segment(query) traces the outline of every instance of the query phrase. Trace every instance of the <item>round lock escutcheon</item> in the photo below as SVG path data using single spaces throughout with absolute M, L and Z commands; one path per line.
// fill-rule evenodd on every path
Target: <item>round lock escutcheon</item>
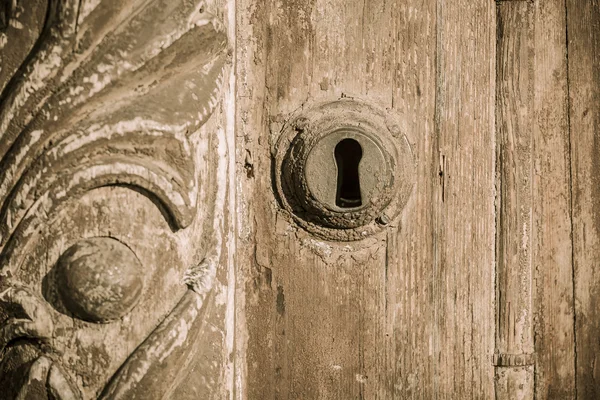
M 280 203 L 293 217 L 296 222 L 308 231 L 324 239 L 348 241 L 361 239 L 377 232 L 399 214 L 404 207 L 413 187 L 414 169 L 414 160 L 407 137 L 399 128 L 400 124 L 386 111 L 353 99 L 343 99 L 321 104 L 292 116 L 283 128 L 275 150 L 275 184 Z

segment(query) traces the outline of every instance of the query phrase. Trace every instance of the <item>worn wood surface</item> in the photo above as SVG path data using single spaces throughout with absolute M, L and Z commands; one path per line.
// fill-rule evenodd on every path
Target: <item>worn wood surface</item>
M 600 385 L 595 366 L 598 349 L 596 313 L 598 233 L 594 224 L 596 211 L 595 177 L 600 72 L 599 49 L 600 11 L 597 2 L 521 1 L 469 4 L 442 1 L 365 3 L 315 2 L 239 2 L 237 67 L 238 89 L 238 186 L 243 190 L 238 209 L 240 244 L 237 255 L 247 262 L 237 278 L 241 310 L 238 343 L 244 354 L 242 394 L 250 398 L 444 398 L 597 398 Z M 285 119 L 293 110 L 344 96 L 356 96 L 396 111 L 411 141 L 417 162 L 415 187 L 405 211 L 382 235 L 343 246 L 318 240 L 298 228 L 280 212 L 270 190 L 270 147 L 276 140 Z
M 241 239 L 238 249 L 245 277 L 241 280 L 247 330 L 240 344 L 247 346 L 246 394 L 248 398 L 386 399 L 391 398 L 489 398 L 493 391 L 494 297 L 494 161 L 495 3 L 458 2 L 317 2 L 240 2 L 238 10 L 238 97 L 239 183 L 243 193 L 238 211 Z M 417 158 L 416 185 L 403 214 L 383 234 L 357 242 L 340 244 L 314 239 L 279 212 L 272 193 L 270 145 L 276 141 L 282 124 L 292 111 L 318 101 L 336 99 L 343 96 L 363 98 L 397 112 Z
M 494 220 L 495 154 L 494 106 L 495 102 L 495 79 L 496 5 L 486 2 L 439 2 L 437 14 L 437 55 L 436 130 L 437 144 L 433 147 L 439 158 L 437 183 L 432 201 L 434 218 L 433 303 L 435 311 L 433 338 L 440 361 L 436 368 L 437 384 L 432 393 L 423 393 L 423 397 L 454 398 L 491 398 L 493 388 L 493 369 L 491 360 L 494 344 L 494 319 L 493 298 L 495 225 Z M 421 214 L 427 210 L 414 210 Z
M 533 196 L 533 106 L 535 75 L 533 53 L 534 14 L 531 4 L 526 2 L 506 2 L 498 4 L 496 104 L 497 156 L 497 245 L 496 300 L 497 323 L 494 362 L 496 369 L 496 387 L 495 394 L 497 399 L 532 398 L 534 390 L 533 282 L 532 242 Z
M 233 393 L 233 121 L 227 107 L 232 98 L 228 62 L 229 11 L 226 1 L 78 1 L 7 1 L 0 4 L 0 375 L 1 398 L 128 399 L 140 398 L 221 399 Z M 224 94 L 229 102 L 218 108 Z
M 573 297 L 571 225 L 570 152 L 568 123 L 567 74 L 567 55 L 566 42 L 567 36 L 565 3 L 561 1 L 542 2 L 535 2 L 534 11 L 535 31 L 534 54 L 534 69 L 535 83 L 533 132 L 534 138 L 534 209 L 533 250 L 535 286 L 535 308 L 536 398 L 576 398 L 574 373 L 575 357 L 573 324 L 574 318 Z
M 600 248 L 600 198 L 598 174 L 600 173 L 600 145 L 598 139 L 600 131 L 600 4 L 596 1 L 583 1 L 569 0 L 567 4 L 569 106 L 569 122 L 570 140 L 572 158 L 571 163 L 573 184 L 572 188 L 573 202 L 573 245 L 575 292 L 575 312 L 576 374 L 575 378 L 577 399 L 594 399 L 600 397 L 600 370 L 597 365 L 600 354 L 600 313 L 598 307 L 600 299 L 600 276 L 599 272 Z
M 600 219 L 600 162 L 600 5 L 599 1 L 339 0 L 214 0 L 206 1 L 21 0 L 0 2 L 0 397 L 7 397 L 233 399 L 600 399 L 600 311 Z M 414 184 L 406 205 L 397 217 L 382 219 L 380 231 L 359 241 L 329 242 L 301 228 L 276 198 L 273 167 L 278 141 L 289 119 L 317 105 L 344 98 L 363 101 L 381 114 L 395 141 L 407 141 L 415 165 L 395 175 Z
M 498 328 L 497 357 L 507 354 L 498 366 L 497 397 L 502 398 L 531 398 L 535 395 L 540 398 L 575 398 L 574 370 L 573 293 L 570 232 L 571 228 L 570 209 L 571 205 L 569 140 L 567 106 L 567 82 L 565 4 L 560 2 L 503 2 L 498 5 L 498 92 L 497 113 L 499 177 L 497 302 L 499 324 Z
M 386 363 L 385 386 L 388 396 L 420 397 L 435 390 L 436 361 L 440 352 L 434 348 L 435 327 L 432 322 L 435 314 L 433 271 L 434 213 L 430 211 L 421 213 L 415 211 L 421 209 L 431 210 L 431 201 L 440 182 L 438 174 L 440 157 L 436 150 L 437 142 L 435 127 L 436 57 L 436 2 L 413 2 L 403 4 L 395 2 L 394 37 L 396 41 L 393 88 L 393 108 L 402 114 L 407 132 L 413 132 L 415 154 L 417 161 L 415 187 L 407 211 L 410 218 L 404 217 L 399 224 L 400 232 L 396 230 L 388 235 L 386 267 L 388 287 L 386 291 Z

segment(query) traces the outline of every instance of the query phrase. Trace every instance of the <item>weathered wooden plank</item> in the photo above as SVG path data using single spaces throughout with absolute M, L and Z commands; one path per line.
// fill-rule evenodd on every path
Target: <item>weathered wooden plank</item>
M 494 103 L 495 91 L 495 28 L 496 6 L 494 2 L 437 1 L 437 47 L 436 140 L 434 148 L 439 156 L 438 182 L 435 186 L 432 208 L 435 229 L 434 242 L 433 298 L 435 313 L 434 353 L 437 360 L 434 373 L 436 378 L 435 386 L 437 398 L 491 398 L 493 394 L 493 367 L 491 361 L 494 343 L 494 314 L 493 301 L 495 224 L 494 219 L 495 153 Z
M 503 3 L 498 5 L 498 116 L 499 148 L 500 194 L 498 257 L 498 303 L 499 319 L 497 348 L 500 353 L 521 354 L 520 358 L 499 355 L 500 363 L 517 364 L 513 367 L 503 368 L 497 383 L 497 395 L 504 398 L 531 397 L 533 381 L 530 375 L 533 358 L 531 354 L 531 272 L 529 263 L 533 257 L 535 285 L 535 384 L 536 398 L 574 398 L 574 367 L 572 287 L 571 273 L 569 149 L 566 108 L 566 59 L 564 15 L 564 3 L 541 2 L 537 3 Z M 508 287 L 502 269 L 507 258 L 518 266 Z M 518 188 L 525 185 L 528 191 L 533 184 L 533 198 Z M 530 213 L 533 200 L 533 227 L 526 213 Z M 511 160 L 511 140 L 515 143 L 515 157 Z M 512 183 L 519 185 L 514 193 L 510 193 Z M 533 150 L 533 166 L 529 157 Z M 504 136 L 508 132 L 515 137 Z M 530 134 L 534 142 L 528 142 Z
M 437 155 L 433 147 L 436 142 L 434 118 L 436 82 L 435 76 L 436 28 L 436 5 L 434 1 L 420 2 L 411 1 L 407 2 L 394 2 L 393 14 L 394 26 L 394 37 L 397 41 L 394 82 L 393 105 L 402 115 L 405 130 L 412 133 L 414 154 L 417 160 L 416 176 L 413 194 L 397 230 L 389 234 L 386 267 L 386 365 L 390 372 L 386 377 L 385 387 L 389 398 L 415 399 L 432 397 L 435 392 L 435 365 L 437 358 L 433 348 L 434 322 L 433 242 L 435 234 L 431 208 L 434 186 L 438 182 L 437 169 Z
M 600 299 L 600 277 L 598 273 L 598 260 L 600 256 L 600 192 L 598 188 L 600 143 L 597 136 L 600 131 L 600 4 L 596 1 L 585 1 L 569 0 L 567 4 L 568 66 L 570 108 L 569 113 L 572 156 L 571 165 L 573 182 L 572 186 L 573 200 L 573 248 L 575 291 L 576 323 L 576 371 L 577 397 L 581 399 L 594 399 L 600 397 L 600 370 L 597 366 L 600 352 L 600 311 L 598 307 Z
M 575 397 L 574 380 L 574 366 L 573 306 L 571 224 L 570 212 L 571 204 L 568 127 L 565 4 L 559 1 L 549 2 L 535 2 L 535 42 L 534 71 L 535 77 L 534 102 L 535 114 L 533 130 L 534 144 L 534 208 L 533 247 L 536 310 L 534 327 L 535 331 L 536 373 L 536 398 L 556 398 L 567 399 Z
M 390 342 L 397 340 L 398 325 L 393 325 L 395 312 L 402 307 L 385 295 L 393 291 L 402 296 L 404 282 L 397 281 L 396 271 L 404 265 L 388 262 L 385 234 L 359 243 L 340 244 L 324 242 L 296 229 L 282 214 L 274 210 L 268 144 L 277 138 L 283 119 L 300 106 L 344 96 L 357 96 L 386 107 L 403 103 L 417 109 L 412 127 L 433 126 L 434 75 L 432 71 L 434 56 L 434 6 L 381 1 L 366 3 L 321 1 L 268 3 L 257 4 L 242 1 L 239 24 L 238 85 L 239 135 L 244 143 L 242 150 L 245 159 L 239 170 L 245 174 L 239 185 L 247 189 L 241 201 L 242 253 L 253 265 L 246 270 L 245 295 L 248 332 L 247 398 L 370 398 L 393 398 L 395 393 L 408 393 L 399 382 L 410 379 L 416 393 L 426 393 L 420 387 L 420 375 L 409 369 L 397 374 L 396 364 L 401 365 L 402 357 L 412 357 L 412 366 L 418 367 L 422 355 L 429 356 L 428 337 L 420 335 L 420 325 L 414 317 L 414 332 L 409 325 L 398 327 L 413 336 L 423 350 L 417 358 L 411 356 L 410 345 L 389 349 Z M 431 259 L 430 247 L 419 257 Z M 396 21 L 399 14 L 409 25 L 405 26 Z M 432 237 L 430 224 L 422 229 Z M 413 300 L 428 303 L 415 294 Z M 386 282 L 386 264 L 391 268 Z
M 248 331 L 247 390 L 248 398 L 389 398 L 474 397 L 489 398 L 493 392 L 492 354 L 494 341 L 493 279 L 494 275 L 494 168 L 495 4 L 428 2 L 357 4 L 353 2 L 323 2 L 298 3 L 290 1 L 283 4 L 241 2 L 238 40 L 244 54 L 238 54 L 239 135 L 245 160 L 238 169 L 245 174 L 239 185 L 246 190 L 241 202 L 243 256 L 254 265 L 246 269 L 245 306 Z M 399 111 L 403 126 L 411 134 L 418 165 L 415 191 L 399 223 L 392 224 L 386 237 L 347 246 L 323 242 L 295 229 L 284 216 L 272 208 L 269 143 L 275 141 L 283 120 L 292 110 L 322 99 L 333 99 L 342 95 L 363 97 Z
M 496 368 L 496 399 L 533 399 L 534 385 L 533 284 L 532 242 L 533 176 L 533 99 L 534 95 L 533 42 L 533 5 L 525 2 L 503 2 L 498 4 L 497 21 L 496 127 L 497 137 L 497 234 L 496 307 L 497 319 L 494 361 Z
M 273 370 L 270 363 L 271 355 L 264 350 L 265 359 L 255 360 L 251 354 L 261 347 L 267 349 L 266 337 L 253 334 L 250 342 L 250 331 L 258 322 L 253 313 L 254 309 L 261 306 L 260 302 L 268 307 L 271 299 L 262 300 L 257 294 L 260 288 L 271 287 L 272 269 L 262 269 L 257 263 L 255 255 L 256 245 L 254 240 L 256 227 L 255 213 L 269 212 L 268 205 L 260 203 L 255 195 L 255 179 L 263 179 L 256 168 L 260 165 L 268 165 L 269 161 L 265 154 L 258 151 L 260 143 L 266 143 L 255 131 L 266 132 L 267 124 L 264 118 L 264 104 L 266 93 L 265 84 L 258 84 L 256 80 L 265 77 L 265 51 L 263 38 L 265 26 L 258 22 L 265 18 L 264 2 L 239 2 L 236 6 L 236 23 L 237 27 L 235 61 L 236 93 L 237 97 L 235 115 L 236 135 L 236 234 L 237 238 L 236 255 L 236 286 L 235 301 L 237 310 L 235 315 L 236 333 L 235 345 L 236 349 L 236 399 L 250 399 L 260 396 L 258 381 L 267 379 Z M 273 394 L 266 393 L 267 398 Z M 267 324 L 265 331 L 270 328 Z

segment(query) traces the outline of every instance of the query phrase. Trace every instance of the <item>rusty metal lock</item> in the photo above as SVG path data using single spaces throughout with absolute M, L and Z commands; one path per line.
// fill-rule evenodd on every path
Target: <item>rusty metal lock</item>
M 321 139 L 309 153 L 306 161 L 305 176 L 307 188 L 313 197 L 327 208 L 333 211 L 343 212 L 352 211 L 369 206 L 372 198 L 381 187 L 379 178 L 387 174 L 386 158 L 380 146 L 367 136 L 357 131 L 343 129 L 331 133 Z
M 346 241 L 361 239 L 378 231 L 402 210 L 412 189 L 414 173 L 414 160 L 406 135 L 400 131 L 398 123 L 385 111 L 356 100 L 345 99 L 319 105 L 292 117 L 284 127 L 275 151 L 275 182 L 280 202 L 299 224 L 310 232 L 325 239 Z

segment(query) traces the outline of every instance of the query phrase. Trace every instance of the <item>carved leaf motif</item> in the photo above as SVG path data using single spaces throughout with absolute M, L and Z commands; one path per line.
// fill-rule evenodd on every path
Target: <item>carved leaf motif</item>
M 76 200 L 91 190 L 105 186 L 125 186 L 145 195 L 157 205 L 174 232 L 194 222 L 200 190 L 195 162 L 197 151 L 192 135 L 205 123 L 218 103 L 223 68 L 227 60 L 227 41 L 216 20 L 204 10 L 204 3 L 199 1 L 133 0 L 123 2 L 108 0 L 0 0 L 0 213 L 0 284 L 10 288 L 10 298 L 0 304 L 0 323 L 9 313 L 5 311 L 20 305 L 25 312 L 21 317 L 11 319 L 7 329 L 0 333 L 0 348 L 17 339 L 28 339 L 0 355 L 0 367 L 30 365 L 20 393 L 25 396 L 39 380 L 55 398 L 80 398 L 77 386 L 50 349 L 38 347 L 58 324 L 54 312 L 34 290 L 22 289 L 27 296 L 16 297 L 11 294 L 22 284 L 13 282 L 44 227 L 54 220 L 64 203 Z M 178 365 L 191 359 L 198 347 L 199 332 L 203 324 L 202 311 L 216 273 L 217 253 L 213 252 L 204 264 L 202 277 L 184 280 L 190 287 L 170 313 L 128 358 L 101 393 L 108 398 L 132 398 L 139 395 L 160 395 L 160 391 L 172 390 L 181 378 Z M 156 379 L 164 372 L 170 380 L 163 385 Z M 172 332 L 185 325 L 187 329 L 174 338 Z
M 19 252 L 58 205 L 97 187 L 109 185 L 123 185 L 137 187 L 158 203 L 175 230 L 187 226 L 193 218 L 196 198 L 193 157 L 188 137 L 206 121 L 217 103 L 217 91 L 222 79 L 221 73 L 225 60 L 226 36 L 215 28 L 215 22 L 204 12 L 202 3 L 175 1 L 101 2 L 94 7 L 84 2 L 80 11 L 78 0 L 61 1 L 50 0 L 44 29 L 34 48 L 17 73 L 6 86 L 0 98 L 0 266 L 18 265 Z M 10 41 L 0 52 L 2 60 L 10 47 Z

